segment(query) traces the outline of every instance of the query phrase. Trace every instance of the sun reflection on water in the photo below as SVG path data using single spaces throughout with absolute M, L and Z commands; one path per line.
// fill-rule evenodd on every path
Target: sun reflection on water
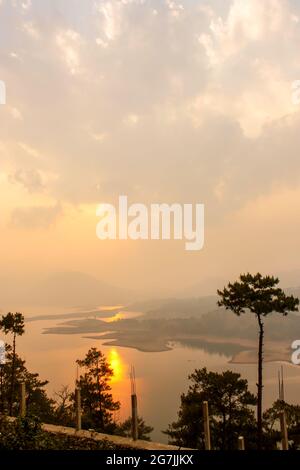
M 126 317 L 125 313 L 119 312 L 114 315 L 115 316 L 109 317 L 103 320 L 107 323 L 111 323 L 122 319 Z
M 120 382 L 124 379 L 126 366 L 125 365 L 122 361 L 121 357 L 117 350 L 113 348 L 109 351 L 108 356 L 108 362 L 114 373 L 111 379 L 111 383 L 116 383 Z
M 132 319 L 140 317 L 142 314 L 141 312 L 131 311 L 123 311 L 121 310 L 113 315 L 113 316 L 101 319 L 103 321 L 107 323 L 112 323 L 121 320 L 128 319 Z

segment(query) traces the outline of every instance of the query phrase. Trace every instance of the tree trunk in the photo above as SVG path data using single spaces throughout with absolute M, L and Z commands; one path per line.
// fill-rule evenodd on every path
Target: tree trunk
M 257 434 L 258 440 L 258 449 L 261 450 L 262 446 L 262 438 L 263 434 L 262 429 L 262 408 L 263 386 L 263 347 L 264 329 L 264 325 L 261 318 L 260 314 L 257 315 L 259 330 L 259 337 L 258 360 L 258 372 L 257 395 L 257 420 L 258 436 Z
M 14 334 L 13 339 L 13 353 L 12 362 L 11 379 L 10 394 L 9 411 L 9 415 L 12 416 L 13 408 L 14 389 L 15 381 L 15 368 L 16 348 L 16 334 Z

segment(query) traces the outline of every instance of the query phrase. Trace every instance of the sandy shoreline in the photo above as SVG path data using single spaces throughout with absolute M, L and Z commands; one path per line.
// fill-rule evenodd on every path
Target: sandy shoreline
M 139 340 L 129 335 L 123 335 L 119 338 L 117 334 L 112 333 L 109 337 L 105 338 L 106 335 L 101 336 L 95 335 L 89 335 L 84 337 L 101 340 L 106 339 L 110 340 L 104 342 L 105 345 L 116 346 L 136 349 L 142 352 L 167 352 L 174 348 L 176 343 L 186 344 L 190 341 L 198 341 L 201 349 L 201 344 L 206 345 L 215 345 L 220 347 L 220 353 L 222 350 L 222 346 L 238 346 L 241 350 L 231 355 L 227 363 L 238 364 L 257 364 L 257 343 L 255 340 L 234 338 L 222 338 L 213 336 L 191 335 L 181 336 L 177 338 L 173 338 L 167 341 L 166 338 L 152 337 L 145 341 L 144 337 Z M 291 356 L 293 351 L 290 345 L 285 342 L 266 341 L 264 348 L 264 362 L 286 362 L 291 363 Z

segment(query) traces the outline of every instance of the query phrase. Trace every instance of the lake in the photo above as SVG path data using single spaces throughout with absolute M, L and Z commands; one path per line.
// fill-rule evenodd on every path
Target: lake
M 17 340 L 17 348 L 19 353 L 26 361 L 30 371 L 39 373 L 41 378 L 49 380 L 48 392 L 51 396 L 64 385 L 68 385 L 73 389 L 76 376 L 76 359 L 84 357 L 89 348 L 96 347 L 102 350 L 106 355 L 115 373 L 111 384 L 113 396 L 121 402 L 121 409 L 115 417 L 122 420 L 126 419 L 130 413 L 130 395 L 131 391 L 129 375 L 131 364 L 135 367 L 139 414 L 144 417 L 146 423 L 154 427 L 152 435 L 152 440 L 160 442 L 167 442 L 167 437 L 161 432 L 176 418 L 180 402 L 180 394 L 188 389 L 188 375 L 196 368 L 206 367 L 210 370 L 218 372 L 229 369 L 239 373 L 248 380 L 250 390 L 256 393 L 256 365 L 238 364 L 229 364 L 230 356 L 221 353 L 217 354 L 208 353 L 201 349 L 195 349 L 183 347 L 179 344 L 174 344 L 172 350 L 163 352 L 151 353 L 123 347 L 104 346 L 101 340 L 83 338 L 81 334 L 71 335 L 42 335 L 43 329 L 59 324 L 65 320 L 51 320 L 47 319 L 26 323 L 26 334 Z M 280 363 L 266 363 L 264 367 L 264 407 L 270 406 L 278 397 L 278 391 L 277 374 L 280 367 Z M 300 403 L 300 367 L 284 363 L 284 369 L 286 400 L 291 403 Z M 118 318 L 138 315 L 138 312 L 125 313 L 119 312 Z M 28 314 L 33 314 L 32 308 Z M 35 309 L 36 314 L 41 312 Z

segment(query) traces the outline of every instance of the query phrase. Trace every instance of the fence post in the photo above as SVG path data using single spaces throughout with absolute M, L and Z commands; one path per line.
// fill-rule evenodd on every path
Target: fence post
M 138 438 L 138 421 L 137 402 L 137 396 L 136 394 L 132 394 L 131 396 L 132 414 L 132 437 L 135 442 Z
M 26 416 L 26 393 L 25 382 L 21 382 L 23 383 L 20 383 L 20 417 L 23 418 Z
M 282 441 L 282 450 L 288 450 L 288 437 L 287 428 L 285 411 L 282 411 L 280 414 L 280 422 Z
M 243 436 L 239 436 L 238 439 L 238 450 L 242 450 L 241 451 L 245 450 L 244 436 L 243 438 Z
M 205 450 L 211 450 L 210 430 L 209 419 L 208 403 L 209 402 L 205 401 L 203 403 L 203 414 L 204 428 L 205 446 Z
M 75 398 L 76 416 L 76 431 L 80 431 L 81 429 L 81 392 L 80 388 L 76 388 L 75 391 Z

